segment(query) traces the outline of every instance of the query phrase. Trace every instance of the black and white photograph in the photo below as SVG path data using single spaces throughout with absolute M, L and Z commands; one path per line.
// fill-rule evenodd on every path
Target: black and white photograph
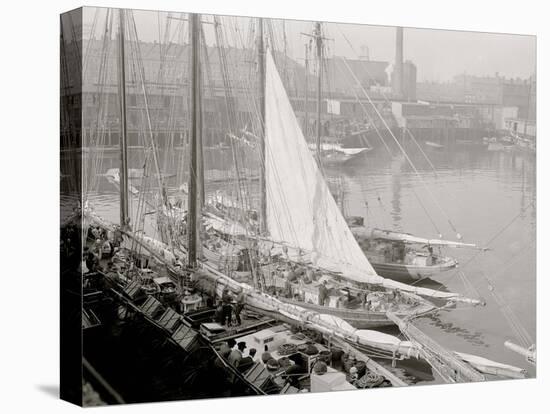
M 311 393 L 536 378 L 536 198 L 537 107 L 536 36 L 526 35 L 100 7 L 83 7 L 60 15 L 60 102 L 61 398 L 86 406 L 245 396 Z
M 381 2 L 293 0 L 105 0 L 95 3 L 60 0 L 53 2 L 7 2 L 3 4 L 1 85 L 2 129 L 2 298 L 0 302 L 0 412 L 15 413 L 66 414 L 88 408 L 126 413 L 322 414 L 329 413 L 514 414 L 543 412 L 549 385 L 549 291 L 547 170 L 550 27 L 543 2 L 392 0 Z

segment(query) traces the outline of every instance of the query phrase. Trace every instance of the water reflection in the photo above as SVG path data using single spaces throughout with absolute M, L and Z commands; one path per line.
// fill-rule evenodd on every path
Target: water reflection
M 365 216 L 367 226 L 400 230 L 424 237 L 437 237 L 440 231 L 446 239 L 456 239 L 456 234 L 449 224 L 449 219 L 464 237 L 464 241 L 477 243 L 482 246 L 502 230 L 511 219 L 519 214 L 518 218 L 493 241 L 491 251 L 480 254 L 464 249 L 445 250 L 445 253 L 458 259 L 461 271 L 487 301 L 486 307 L 452 309 L 417 321 L 419 327 L 443 345 L 460 352 L 469 352 L 502 362 L 528 368 L 531 376 L 536 372 L 522 358 L 503 348 L 504 341 L 515 338 L 500 309 L 491 299 L 483 274 L 492 275 L 498 273 L 495 287 L 531 335 L 535 339 L 535 247 L 529 248 L 511 268 L 501 270 L 507 260 L 533 242 L 536 232 L 536 162 L 535 157 L 524 153 L 491 152 L 481 146 L 456 145 L 427 153 L 436 173 L 423 154 L 413 146 L 407 146 L 408 155 L 418 171 L 413 170 L 406 158 L 397 152 L 390 154 L 381 146 L 343 166 L 325 169 L 325 174 L 331 186 L 341 185 L 345 187 L 345 205 L 348 214 Z M 96 190 L 87 196 L 97 211 L 114 222 L 118 221 L 118 191 L 104 178 L 100 178 Z M 170 194 L 175 194 L 184 177 L 183 152 L 179 150 L 161 155 L 163 172 L 174 176 L 167 178 Z M 205 150 L 205 168 L 209 177 L 228 176 L 233 166 L 230 151 Z M 462 280 L 450 271 L 422 284 L 427 287 L 452 292 L 467 293 Z M 118 168 L 118 152 L 103 153 L 99 163 L 98 173 L 102 174 L 109 168 Z M 130 168 L 143 168 L 143 150 L 130 151 Z M 207 193 L 221 188 L 231 191 L 232 182 L 212 180 L 206 186 Z M 155 180 L 149 177 L 150 181 L 132 180 L 132 184 L 138 188 L 143 184 L 152 194 L 155 190 Z M 253 204 L 257 202 L 258 181 L 250 181 L 246 183 Z M 257 174 L 257 163 L 247 162 L 251 174 Z M 152 221 L 145 230 L 154 235 L 155 231 Z M 135 209 L 137 198 L 131 199 L 131 207 Z M 441 209 L 432 201 L 432 196 L 440 205 Z
M 483 339 L 483 333 L 479 331 L 472 331 L 463 328 L 459 326 L 452 322 L 445 322 L 441 319 L 439 315 L 436 314 L 425 317 L 424 319 L 429 320 L 430 325 L 439 329 L 446 333 L 455 335 L 465 340 L 472 345 L 477 346 L 490 347 Z M 446 311 L 451 313 L 452 311 Z

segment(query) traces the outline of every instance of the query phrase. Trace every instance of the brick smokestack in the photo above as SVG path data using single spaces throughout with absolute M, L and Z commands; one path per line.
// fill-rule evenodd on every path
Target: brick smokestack
M 403 97 L 403 27 L 396 27 L 396 52 L 395 56 L 394 69 L 392 79 L 394 95 L 399 98 Z

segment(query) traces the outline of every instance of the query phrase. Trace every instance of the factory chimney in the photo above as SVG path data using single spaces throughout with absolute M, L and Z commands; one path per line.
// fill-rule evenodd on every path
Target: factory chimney
M 394 69 L 392 78 L 393 90 L 395 96 L 400 99 L 403 97 L 403 27 L 396 27 L 396 52 L 395 56 Z

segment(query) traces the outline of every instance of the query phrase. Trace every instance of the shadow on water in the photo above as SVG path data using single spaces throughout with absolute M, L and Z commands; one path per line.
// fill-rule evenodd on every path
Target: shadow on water
M 418 287 L 428 288 L 434 290 L 442 292 L 450 292 L 448 288 L 442 283 L 432 279 L 427 278 L 415 284 Z
M 427 316 L 423 318 L 427 323 L 429 325 L 437 328 L 448 334 L 452 334 L 458 337 L 462 338 L 469 343 L 476 346 L 488 348 L 490 346 L 483 339 L 483 333 L 479 331 L 471 331 L 467 329 L 462 328 L 458 326 L 452 322 L 445 322 L 441 320 L 440 315 L 433 315 Z
M 430 314 L 421 318 L 424 323 L 441 331 L 447 334 L 452 334 L 463 339 L 469 343 L 477 347 L 490 347 L 483 339 L 483 333 L 479 331 L 473 331 L 463 328 L 452 322 L 442 320 L 441 314 Z M 425 279 L 415 285 L 416 286 L 435 290 L 443 292 L 450 292 L 448 288 L 443 284 L 437 281 L 430 279 Z M 400 335 L 400 330 L 396 327 L 387 327 L 380 330 L 386 333 L 393 335 Z M 453 308 L 449 310 L 443 311 L 443 315 L 447 315 L 448 312 L 452 312 Z

